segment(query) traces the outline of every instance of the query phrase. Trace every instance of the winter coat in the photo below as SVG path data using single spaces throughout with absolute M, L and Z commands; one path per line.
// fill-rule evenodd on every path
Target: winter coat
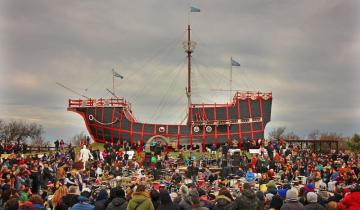
M 136 210 L 155 210 L 151 200 L 149 194 L 145 192 L 135 192 L 132 194 L 132 198 L 129 202 L 127 208 L 127 210 L 135 210 L 136 207 L 138 208 Z
M 258 206 L 258 199 L 255 193 L 251 190 L 245 189 L 241 196 L 237 197 L 233 203 L 232 209 L 235 210 L 257 210 Z
M 275 197 L 274 195 L 270 203 L 270 208 L 274 208 L 275 210 L 279 210 L 282 206 L 283 205 L 283 201 L 279 195 L 275 195 Z
M 72 208 L 69 209 L 72 210 L 93 210 L 94 208 L 94 206 L 90 204 L 86 203 L 79 203 L 75 204 Z
M 355 210 L 360 209 L 360 192 L 354 192 L 346 196 L 345 197 L 338 205 L 340 209 L 341 210 Z
M 100 191 L 97 197 L 95 204 L 95 209 L 93 210 L 106 210 L 106 202 L 108 198 L 108 194 L 106 190 L 105 191 L 104 189 Z
M 35 210 L 46 210 L 46 209 L 43 205 L 39 204 L 34 204 L 32 205 L 34 209 Z
M 209 208 L 200 206 L 198 207 L 192 207 L 192 209 L 190 210 L 209 210 Z
M 155 210 L 181 210 L 180 206 L 176 204 L 172 203 L 173 204 L 165 204 L 167 205 L 160 204 L 158 208 Z
M 182 210 L 191 210 L 192 208 L 192 204 L 190 196 L 187 196 L 183 197 L 179 203 L 179 205 L 181 209 Z
M 77 203 L 78 203 L 78 198 L 79 196 L 75 194 L 68 194 L 64 196 L 63 195 L 62 202 L 62 203 L 66 205 L 69 209 L 70 208 Z
M 128 204 L 126 200 L 123 198 L 114 198 L 108 205 L 106 209 L 107 210 L 126 210 Z
M 323 210 L 324 208 L 325 207 L 318 203 L 311 203 L 306 205 L 305 206 L 305 210 Z
M 215 201 L 215 204 L 212 210 L 229 210 L 231 206 L 232 202 L 230 198 L 226 197 L 227 196 L 220 195 L 220 197 L 219 195 Z
M 302 204 L 298 201 L 290 201 L 286 200 L 283 204 L 280 210 L 305 210 L 305 208 L 303 204 Z

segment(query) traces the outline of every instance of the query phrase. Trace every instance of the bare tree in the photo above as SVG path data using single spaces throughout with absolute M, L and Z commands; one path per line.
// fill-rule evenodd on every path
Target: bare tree
M 284 133 L 286 129 L 286 127 L 277 127 L 279 128 L 274 128 L 271 132 L 270 130 L 269 137 L 271 141 L 277 141 L 283 138 L 284 137 Z
M 31 145 L 34 146 L 46 146 L 47 141 L 46 143 L 44 139 L 42 136 L 38 136 L 38 137 L 33 138 L 31 142 Z
M 284 139 L 289 140 L 300 140 L 300 137 L 292 131 L 290 132 L 289 132 L 284 135 L 283 136 Z
M 341 134 L 339 134 L 335 132 L 323 132 L 322 134 L 321 132 L 319 139 L 322 140 L 343 140 L 347 138 L 345 137 Z
M 11 142 L 15 142 L 19 144 L 21 142 L 25 142 L 28 138 L 33 139 L 41 137 L 43 135 L 44 131 L 42 126 L 38 124 L 34 123 L 27 123 L 24 121 L 14 121 L 6 122 L 2 120 L 0 122 L 0 134 L 1 140 L 7 143 Z
M 307 137 L 308 140 L 319 140 L 320 138 L 320 131 L 317 129 L 313 129 L 315 130 L 310 131 Z

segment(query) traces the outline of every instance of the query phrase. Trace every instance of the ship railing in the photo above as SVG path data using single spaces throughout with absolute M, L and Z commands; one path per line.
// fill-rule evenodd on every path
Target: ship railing
M 127 102 L 124 98 L 118 98 L 102 99 L 104 98 L 97 99 L 93 99 L 89 98 L 91 99 L 69 99 L 69 103 L 68 106 L 69 108 L 76 107 L 126 107 L 130 109 L 131 111 L 131 104 Z
M 192 124 L 195 125 L 220 125 L 237 124 L 242 124 L 258 122 L 262 122 L 263 120 L 263 118 L 261 117 L 254 117 L 252 118 L 245 118 L 239 119 L 221 120 L 215 120 L 197 121 L 192 121 Z
M 265 100 L 271 99 L 272 97 L 272 92 L 268 92 L 250 91 L 237 91 L 234 96 L 233 99 L 234 102 L 239 99 L 248 99 L 255 100 L 261 98 Z

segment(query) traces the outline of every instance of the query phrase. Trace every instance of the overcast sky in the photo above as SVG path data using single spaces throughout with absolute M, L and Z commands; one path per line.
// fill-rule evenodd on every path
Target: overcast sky
M 7 120 L 20 119 L 44 125 L 47 140 L 59 138 L 67 139 L 86 129 L 82 117 L 66 110 L 69 98 L 80 98 L 55 84 L 59 82 L 85 95 L 92 97 L 111 97 L 106 88 L 112 89 L 111 68 L 124 76 L 123 80 L 115 80 L 116 94 L 124 97 L 132 103 L 135 116 L 139 121 L 165 123 L 180 123 L 185 116 L 186 102 L 185 88 L 186 84 L 186 61 L 181 42 L 185 40 L 185 29 L 188 22 L 188 10 L 190 3 L 200 8 L 201 13 L 192 13 L 190 18 L 194 41 L 198 42 L 194 54 L 193 77 L 193 102 L 224 103 L 229 102 L 229 93 L 214 89 L 229 89 L 230 56 L 241 63 L 241 67 L 233 67 L 233 89 L 273 91 L 272 118 L 266 132 L 280 126 L 286 126 L 288 130 L 304 136 L 313 129 L 342 133 L 349 136 L 360 131 L 360 58 L 360 0 L 222 0 L 199 0 L 195 1 L 177 0 L 135 0 L 91 1 L 3 0 L 0 4 L 0 117 Z

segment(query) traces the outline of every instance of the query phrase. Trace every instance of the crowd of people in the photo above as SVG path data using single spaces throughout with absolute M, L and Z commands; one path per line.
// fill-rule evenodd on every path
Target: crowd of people
M 255 154 L 245 150 L 240 151 L 226 144 L 218 148 L 212 145 L 210 150 L 194 152 L 192 148 L 178 152 L 168 152 L 160 142 L 151 145 L 151 152 L 144 152 L 139 147 L 133 148 L 128 144 L 105 144 L 103 151 L 84 144 L 79 152 L 72 147 L 63 148 L 55 152 L 37 155 L 16 153 L 2 157 L 0 163 L 0 206 L 5 210 L 43 210 L 47 209 L 62 210 L 173 210 L 260 210 L 274 209 L 279 210 L 296 209 L 316 210 L 326 209 L 331 210 L 360 209 L 360 163 L 358 154 L 346 152 L 332 152 L 322 153 L 295 145 L 266 141 L 262 141 Z

